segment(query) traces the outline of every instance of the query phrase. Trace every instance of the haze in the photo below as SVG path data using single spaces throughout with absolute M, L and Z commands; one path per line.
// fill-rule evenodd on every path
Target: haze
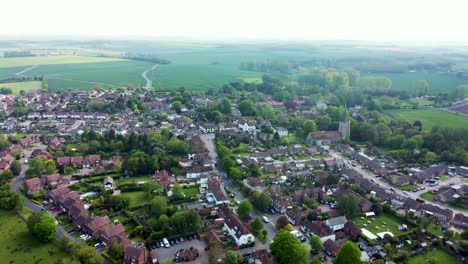
M 79 1 L 65 1 L 55 0 L 33 1 L 20 0 L 2 3 L 2 10 L 0 34 L 13 36 L 22 35 L 56 35 L 103 36 L 176 37 L 209 38 L 285 39 L 336 40 L 342 39 L 356 40 L 403 42 L 467 42 L 465 12 L 468 4 L 464 1 L 451 0 L 441 1 L 377 1 L 373 0 L 351 1 L 305 1 L 301 0 L 279 1 L 249 1 L 245 0 L 233 1 L 206 0 L 192 1 L 153 1 L 147 0 L 125 1 L 106 0 L 102 1 L 83 0 Z

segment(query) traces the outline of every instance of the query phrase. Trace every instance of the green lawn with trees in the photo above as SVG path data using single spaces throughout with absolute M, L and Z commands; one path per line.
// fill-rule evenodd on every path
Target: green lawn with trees
M 434 249 L 436 250 L 431 250 L 423 254 L 408 258 L 407 262 L 405 263 L 410 264 L 419 264 L 436 263 L 453 264 L 460 263 L 454 256 L 440 249 Z
M 468 128 L 468 117 L 463 116 L 452 113 L 438 109 L 434 108 L 425 108 L 427 109 L 405 110 L 391 110 L 385 111 L 385 115 L 386 114 L 394 118 L 398 118 L 410 121 L 412 123 L 417 120 L 421 121 L 423 129 L 430 129 L 435 126 L 439 126 L 443 123 L 444 127 L 455 128 Z
M 407 233 L 407 231 L 401 231 L 397 229 L 399 225 L 406 224 L 404 222 L 391 215 L 383 212 L 380 216 L 375 217 L 375 221 L 371 218 L 367 218 L 361 219 L 361 216 L 353 218 L 353 221 L 361 228 L 365 228 L 374 234 L 387 231 L 387 230 L 391 232 L 396 236 L 401 235 Z M 365 223 L 368 226 L 364 226 Z M 409 225 L 408 228 L 412 228 Z

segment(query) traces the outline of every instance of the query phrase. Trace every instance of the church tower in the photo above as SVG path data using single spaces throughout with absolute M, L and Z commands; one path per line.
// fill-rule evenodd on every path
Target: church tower
M 338 133 L 339 131 L 341 134 L 342 140 L 349 140 L 350 138 L 350 121 L 347 120 L 347 111 L 345 110 L 344 120 L 340 122 L 339 123 Z

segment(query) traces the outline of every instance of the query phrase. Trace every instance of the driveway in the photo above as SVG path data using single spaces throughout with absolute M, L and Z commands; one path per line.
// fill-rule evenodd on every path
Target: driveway
M 179 243 L 169 247 L 170 248 L 155 248 L 159 256 L 159 261 L 160 263 L 171 260 L 175 259 L 175 253 L 181 249 L 188 249 L 191 247 L 195 248 L 199 250 L 199 257 L 195 261 L 189 262 L 183 262 L 186 263 L 208 263 L 209 255 L 209 251 L 205 251 L 205 248 L 208 246 L 206 242 L 202 240 L 195 239 L 190 241 L 185 239 L 184 242 Z

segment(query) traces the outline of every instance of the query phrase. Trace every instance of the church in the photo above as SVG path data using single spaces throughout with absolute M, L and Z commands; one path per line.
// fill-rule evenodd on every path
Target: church
M 307 137 L 306 142 L 308 146 L 322 146 L 329 145 L 341 142 L 343 140 L 350 140 L 350 133 L 351 129 L 350 122 L 347 118 L 346 112 L 345 117 L 343 121 L 339 122 L 339 126 L 338 131 L 322 131 L 310 132 Z

